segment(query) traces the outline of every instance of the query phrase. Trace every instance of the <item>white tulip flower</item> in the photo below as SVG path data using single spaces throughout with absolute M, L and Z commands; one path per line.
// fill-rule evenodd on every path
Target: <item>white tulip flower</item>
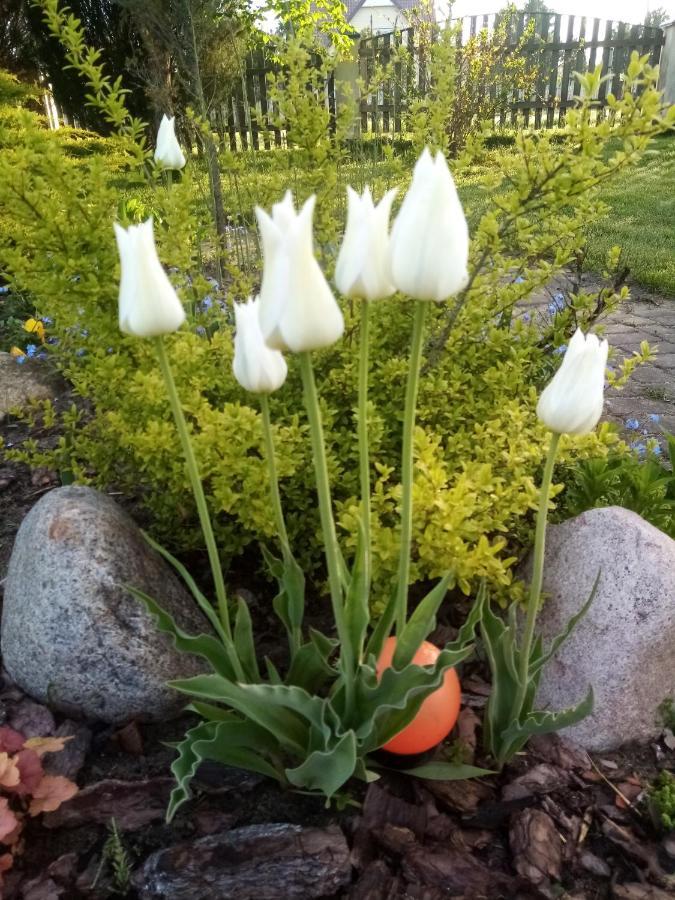
M 243 388 L 254 393 L 270 393 L 283 386 L 287 373 L 287 365 L 281 353 L 267 346 L 260 327 L 259 312 L 259 299 L 251 299 L 246 303 L 234 304 L 236 329 L 234 341 L 234 355 L 232 369 L 236 379 Z
M 426 148 L 416 163 L 411 184 L 392 227 L 389 249 L 390 271 L 396 288 L 419 300 L 442 301 L 462 290 L 468 282 L 468 268 L 469 234 L 466 220 L 454 182 L 444 157 L 439 151 L 434 159 Z
M 588 434 L 595 428 L 603 412 L 605 370 L 608 353 L 608 344 L 606 340 L 600 341 L 595 334 L 584 335 L 578 328 L 568 346 L 559 369 L 542 393 L 537 406 L 537 414 L 540 420 L 554 432 L 578 435 Z
M 299 212 L 295 211 L 290 192 L 286 193 L 283 201 L 274 205 L 271 216 L 257 206 L 256 211 L 262 241 L 263 271 L 260 293 L 260 322 L 263 335 L 268 346 L 276 350 L 298 352 L 315 350 L 332 344 L 342 335 L 344 328 L 343 315 L 313 254 L 312 219 L 316 197 L 310 197 Z
M 335 270 L 335 284 L 345 297 L 373 301 L 386 298 L 395 292 L 395 288 L 392 282 L 388 264 L 389 220 L 392 203 L 397 191 L 393 189 L 388 191 L 375 207 L 370 190 L 367 186 L 361 196 L 348 186 L 348 213 L 346 227 Z
M 138 225 L 133 225 L 125 229 L 115 222 L 114 227 L 120 257 L 121 271 L 119 295 L 119 326 L 123 332 L 140 337 L 152 337 L 176 331 L 185 320 L 185 312 L 173 286 L 163 268 L 158 257 L 154 238 L 152 218 Z
M 165 115 L 163 115 L 158 131 L 154 159 L 156 164 L 163 169 L 178 170 L 182 169 L 186 163 L 186 159 L 177 140 L 175 133 L 175 117 L 169 118 Z

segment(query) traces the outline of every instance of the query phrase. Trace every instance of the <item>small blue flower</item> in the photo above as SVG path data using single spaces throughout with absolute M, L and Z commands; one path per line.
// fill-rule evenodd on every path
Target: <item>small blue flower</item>
M 23 355 L 15 357 L 17 363 L 20 364 L 24 364 L 26 361 L 27 357 L 26 355 Z
M 2 285 L 4 286 L 0 286 L 0 295 L 8 294 L 10 290 L 9 286 L 7 285 Z
M 638 455 L 643 456 L 646 454 L 647 450 L 646 444 L 643 442 L 634 442 L 631 444 L 631 448 L 636 451 Z
M 111 347 L 108 347 L 106 351 L 108 354 L 112 354 L 114 351 L 115 350 Z
M 38 348 L 35 344 L 30 343 L 26 345 L 26 355 L 31 358 L 35 356 L 37 352 Z
M 80 331 L 80 335 L 83 337 L 87 337 L 89 336 L 89 332 L 88 329 L 83 329 Z
M 553 315 L 558 312 L 561 312 L 565 307 L 565 296 L 560 292 L 558 292 L 553 295 L 552 302 L 548 305 L 548 309 L 549 313 Z
M 86 350 L 84 348 L 80 348 L 76 350 L 76 355 L 77 357 L 81 357 L 85 355 L 86 354 Z
M 525 312 L 522 317 L 522 321 L 528 324 L 530 323 L 532 318 L 532 314 L 529 312 Z
M 44 360 L 48 358 L 48 354 L 44 351 L 40 351 L 36 356 L 36 359 L 39 359 Z
M 207 295 L 200 303 L 199 306 L 202 311 L 208 311 L 212 306 L 214 301 L 211 295 Z
M 652 449 L 652 453 L 656 456 L 661 456 L 662 452 L 662 448 L 659 444 L 655 444 L 655 445 Z
M 42 323 L 47 326 L 53 325 L 53 321 L 50 317 L 46 316 L 45 316 L 41 318 Z
M 659 414 L 649 414 L 648 418 L 652 422 L 656 424 L 660 423 L 662 418 L 663 417 Z
M 220 286 L 218 281 L 214 278 L 210 276 L 209 275 L 206 279 L 206 281 L 216 290 L 218 290 Z
M 195 330 L 196 334 L 197 334 L 202 337 L 206 337 L 206 329 L 202 326 L 197 326 Z
M 625 425 L 628 430 L 638 430 L 640 426 L 638 420 L 634 418 L 629 418 L 625 420 Z
M 59 344 L 59 339 L 55 337 L 51 337 L 47 338 L 47 343 L 51 345 L 55 346 Z
M 518 276 L 515 278 L 513 283 L 517 284 L 521 284 L 525 282 L 525 278 L 522 276 Z
M 563 355 L 567 349 L 567 344 L 562 344 L 555 348 L 554 347 L 553 354 L 556 355 Z

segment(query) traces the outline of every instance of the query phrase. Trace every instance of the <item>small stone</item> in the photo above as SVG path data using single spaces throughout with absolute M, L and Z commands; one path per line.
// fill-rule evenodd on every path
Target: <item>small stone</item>
M 179 714 L 187 699 L 166 686 L 168 680 L 195 675 L 206 669 L 202 659 L 177 652 L 169 636 L 161 633 L 141 602 L 124 589 L 127 583 L 154 597 L 185 631 L 196 635 L 210 628 L 191 596 L 161 558 L 152 550 L 133 521 L 108 497 L 88 487 L 68 486 L 54 489 L 39 500 L 25 518 L 19 530 L 9 564 L 4 593 L 1 645 L 4 665 L 11 678 L 31 696 L 67 714 L 122 724 L 132 719 L 159 720 Z
M 222 900 L 229 897 L 245 900 L 305 900 L 335 896 L 352 881 L 349 849 L 343 833 L 337 825 L 322 829 L 286 824 L 267 824 L 246 827 L 184 843 L 153 853 L 134 876 L 133 881 L 142 900 Z
M 47 753 L 43 758 L 43 767 L 48 774 L 64 776 L 70 780 L 75 781 L 84 763 L 91 744 L 92 732 L 86 725 L 70 720 L 66 720 L 54 731 L 55 736 L 68 738 L 62 750 L 52 753 Z
M 40 361 L 27 359 L 24 364 L 18 364 L 16 360 L 10 353 L 0 352 L 0 423 L 12 409 L 22 407 L 31 400 L 42 400 L 55 398 L 63 386 L 62 380 L 45 364 Z
M 16 705 L 8 717 L 7 723 L 13 728 L 23 734 L 25 738 L 45 737 L 53 734 L 56 726 L 53 715 L 48 708 L 29 699 L 24 697 Z
M 537 624 L 547 642 L 560 633 L 587 600 L 599 571 L 600 577 L 596 596 L 587 614 L 544 669 L 537 698 L 537 707 L 557 711 L 578 704 L 592 685 L 595 696 L 593 713 L 575 726 L 564 730 L 563 734 L 591 751 L 610 751 L 632 741 L 654 741 L 661 732 L 657 711 L 664 699 L 675 695 L 675 601 L 675 541 L 633 512 L 617 507 L 590 509 L 574 519 L 549 527 L 547 538 L 543 590 L 546 597 Z

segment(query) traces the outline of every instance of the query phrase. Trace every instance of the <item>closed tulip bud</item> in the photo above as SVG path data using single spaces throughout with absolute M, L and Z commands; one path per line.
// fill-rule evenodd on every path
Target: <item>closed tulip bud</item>
M 260 293 L 260 322 L 263 335 L 268 346 L 281 351 L 303 352 L 318 349 L 334 343 L 343 333 L 344 323 L 342 313 L 313 254 L 312 219 L 316 196 L 310 197 L 299 212 L 295 211 L 289 191 L 283 201 L 274 205 L 271 216 L 261 209 L 256 208 L 262 243 L 263 271 Z
M 348 186 L 348 212 L 346 228 L 335 269 L 335 283 L 344 296 L 372 301 L 389 297 L 395 290 L 389 270 L 388 255 L 389 233 L 389 216 L 396 189 L 389 190 L 376 207 L 373 202 L 370 189 L 366 188 L 361 196 Z
M 126 230 L 115 222 L 114 227 L 120 257 L 121 273 L 119 295 L 119 326 L 123 332 L 140 337 L 152 337 L 172 332 L 178 329 L 185 319 L 184 309 L 174 289 L 159 260 L 154 240 L 153 221 L 150 219 L 138 225 L 131 226 Z
M 259 299 L 250 299 L 246 304 L 234 304 L 236 331 L 234 341 L 234 355 L 232 367 L 235 377 L 241 386 L 252 393 L 271 393 L 283 385 L 287 374 L 287 365 L 281 353 L 267 346 L 264 340 L 260 326 L 259 313 Z
M 542 393 L 537 406 L 537 415 L 553 432 L 580 435 L 587 434 L 595 428 L 602 414 L 604 399 L 604 384 L 605 370 L 608 353 L 608 344 L 606 340 L 600 341 L 595 334 L 584 335 L 578 328 L 568 346 L 559 369 Z
M 175 117 L 169 118 L 165 115 L 163 115 L 158 131 L 154 159 L 156 164 L 161 168 L 165 169 L 180 170 L 186 165 L 186 159 L 178 143 L 175 133 Z
M 468 265 L 469 236 L 467 222 L 451 175 L 444 157 L 439 151 L 434 159 L 426 148 L 416 163 L 411 184 L 392 227 L 389 249 L 390 268 L 393 281 L 397 289 L 419 300 L 442 301 L 462 290 L 468 282 Z

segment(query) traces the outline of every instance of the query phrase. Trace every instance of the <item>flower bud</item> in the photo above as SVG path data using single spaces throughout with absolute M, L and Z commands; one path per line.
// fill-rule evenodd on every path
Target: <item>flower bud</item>
M 278 350 L 297 352 L 314 350 L 334 343 L 343 334 L 344 324 L 342 313 L 313 254 L 312 219 L 316 197 L 310 197 L 299 212 L 295 211 L 290 192 L 286 193 L 283 201 L 274 205 L 271 216 L 257 206 L 256 211 L 262 243 L 263 271 L 260 293 L 260 322 L 263 335 L 268 346 Z
M 385 298 L 394 293 L 395 288 L 391 280 L 388 263 L 389 217 L 396 189 L 389 190 L 376 207 L 373 202 L 370 190 L 367 186 L 361 196 L 348 186 L 348 212 L 346 228 L 335 269 L 335 282 L 340 292 L 346 297 L 372 301 Z
M 158 131 L 154 159 L 156 164 L 163 169 L 169 169 L 180 170 L 186 165 L 186 159 L 178 143 L 175 133 L 175 117 L 169 118 L 165 115 L 163 115 Z
M 468 265 L 469 236 L 467 222 L 451 175 L 444 157 L 439 151 L 434 159 L 426 148 L 416 163 L 411 184 L 392 227 L 389 249 L 390 268 L 393 281 L 397 289 L 419 300 L 442 301 L 462 290 L 468 282 Z
M 152 218 L 138 225 L 133 225 L 125 229 L 115 222 L 114 227 L 120 257 L 121 271 L 119 294 L 119 326 L 123 332 L 140 337 L 152 337 L 172 332 L 178 329 L 185 319 L 184 309 L 174 289 L 159 260 L 154 239 Z
M 261 331 L 259 317 L 259 301 L 257 298 L 241 304 L 234 304 L 236 331 L 234 341 L 234 355 L 232 367 L 235 377 L 241 386 L 252 393 L 270 393 L 281 387 L 287 376 L 287 365 L 281 353 L 266 345 Z
M 607 340 L 600 341 L 595 334 L 584 335 L 578 328 L 568 346 L 559 369 L 542 393 L 537 406 L 537 414 L 540 420 L 554 432 L 579 435 L 587 434 L 595 428 L 602 414 L 604 399 L 604 380 L 608 349 Z

